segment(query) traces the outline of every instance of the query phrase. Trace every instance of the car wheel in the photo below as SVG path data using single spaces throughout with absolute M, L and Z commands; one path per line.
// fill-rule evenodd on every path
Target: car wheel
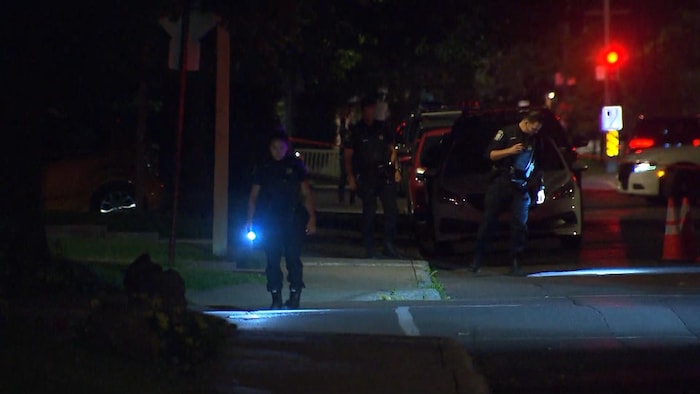
M 562 248 L 570 250 L 577 250 L 581 248 L 582 244 L 582 235 L 571 235 L 569 236 L 562 236 L 560 239 Z
M 114 185 L 106 187 L 94 196 L 92 210 L 102 214 L 107 214 L 126 211 L 134 209 L 137 205 L 134 191 L 132 187 L 125 185 Z

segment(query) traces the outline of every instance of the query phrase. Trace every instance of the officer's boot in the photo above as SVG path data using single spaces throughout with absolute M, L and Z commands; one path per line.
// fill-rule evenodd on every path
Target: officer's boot
M 383 250 L 383 254 L 387 257 L 395 259 L 397 259 L 402 258 L 400 254 L 396 249 L 393 243 L 388 241 L 384 242 Z
M 482 258 L 476 255 L 473 259 L 472 263 L 470 264 L 469 269 L 471 273 L 479 273 L 481 269 L 482 263 Z
M 290 289 L 290 294 L 289 298 L 285 304 L 284 303 L 285 309 L 298 309 L 300 304 L 300 299 L 301 289 Z
M 272 302 L 270 308 L 274 310 L 282 308 L 283 304 L 281 292 L 280 290 L 273 290 L 272 292 L 271 290 Z

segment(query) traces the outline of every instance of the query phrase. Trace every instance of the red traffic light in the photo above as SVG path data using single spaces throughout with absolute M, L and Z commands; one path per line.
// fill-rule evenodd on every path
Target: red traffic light
M 618 44 L 612 44 L 608 46 L 603 48 L 599 51 L 598 58 L 598 65 L 602 65 L 610 67 L 614 66 L 618 66 L 625 62 L 627 58 L 627 53 L 624 47 Z

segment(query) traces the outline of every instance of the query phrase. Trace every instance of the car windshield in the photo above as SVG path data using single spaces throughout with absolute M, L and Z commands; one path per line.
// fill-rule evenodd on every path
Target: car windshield
M 651 138 L 662 144 L 690 144 L 695 139 L 700 138 L 700 124 L 698 120 L 693 118 L 660 118 L 656 119 L 646 119 L 639 121 L 635 128 L 633 135 L 636 138 Z
M 450 150 L 445 166 L 445 175 L 463 175 L 482 174 L 492 169 L 492 162 L 487 157 L 485 152 L 497 129 L 498 128 L 485 128 L 463 133 L 455 137 L 454 143 Z M 536 159 L 541 169 L 546 171 L 561 170 L 566 168 L 560 156 L 550 138 L 546 137 L 539 137 L 536 141 Z

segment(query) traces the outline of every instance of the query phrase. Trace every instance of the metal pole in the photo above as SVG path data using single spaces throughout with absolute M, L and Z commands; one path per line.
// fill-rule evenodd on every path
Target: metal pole
M 608 49 L 610 42 L 610 0 L 603 0 L 603 7 L 604 29 L 604 48 Z M 611 99 L 609 81 L 609 73 L 610 71 L 606 64 L 605 76 L 604 81 L 604 105 L 611 105 Z
M 179 62 L 180 72 L 179 106 L 174 163 L 175 163 L 173 185 L 172 218 L 169 244 L 168 265 L 174 266 L 175 249 L 176 243 L 175 236 L 177 217 L 179 195 L 182 147 L 182 138 L 184 126 L 184 116 L 186 87 L 187 67 L 186 63 L 187 59 L 187 40 L 189 33 L 190 1 L 185 0 L 182 18 L 181 37 L 181 50 Z

